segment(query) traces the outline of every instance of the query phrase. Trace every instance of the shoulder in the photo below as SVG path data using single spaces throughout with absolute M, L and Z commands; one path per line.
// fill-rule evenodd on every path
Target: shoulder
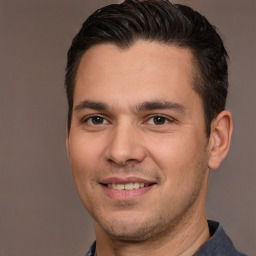
M 209 220 L 208 222 L 210 234 L 211 234 L 211 238 L 202 246 L 194 256 L 201 256 L 205 255 L 218 256 L 249 256 L 247 255 L 242 253 L 237 250 L 231 240 L 225 232 L 221 224 L 215 221 Z

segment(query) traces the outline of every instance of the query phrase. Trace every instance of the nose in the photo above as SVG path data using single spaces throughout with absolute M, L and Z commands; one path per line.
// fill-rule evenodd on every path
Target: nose
M 108 162 L 113 163 L 120 166 L 124 166 L 131 163 L 139 163 L 143 161 L 146 155 L 145 149 L 143 145 L 143 137 L 139 128 L 123 123 L 116 126 L 113 130 L 111 135 L 109 139 L 109 143 L 106 152 L 106 157 Z

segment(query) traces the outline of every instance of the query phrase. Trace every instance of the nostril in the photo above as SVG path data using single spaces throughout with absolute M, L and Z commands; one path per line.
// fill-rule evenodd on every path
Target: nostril
M 123 160 L 119 159 L 116 159 L 110 158 L 106 160 L 112 165 L 115 165 L 119 167 L 124 167 L 128 166 L 131 167 L 135 166 L 139 163 L 142 162 L 136 159 L 130 159 L 121 161 Z

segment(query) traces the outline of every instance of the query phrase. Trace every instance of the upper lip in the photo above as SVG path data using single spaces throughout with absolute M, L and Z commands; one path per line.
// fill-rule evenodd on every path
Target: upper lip
M 124 184 L 133 183 L 137 183 L 152 184 L 157 182 L 150 180 L 148 180 L 143 178 L 137 177 L 124 177 L 126 178 L 118 177 L 111 177 L 103 179 L 99 182 L 102 184 Z

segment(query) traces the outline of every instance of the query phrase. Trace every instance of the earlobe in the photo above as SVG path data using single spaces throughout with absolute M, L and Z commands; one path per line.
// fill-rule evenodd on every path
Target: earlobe
M 220 112 L 218 116 L 212 121 L 211 129 L 211 133 L 209 141 L 209 153 L 208 168 L 213 170 L 218 168 L 223 160 L 226 156 L 229 150 L 231 139 L 232 132 L 233 128 L 232 116 L 230 112 L 226 110 Z

